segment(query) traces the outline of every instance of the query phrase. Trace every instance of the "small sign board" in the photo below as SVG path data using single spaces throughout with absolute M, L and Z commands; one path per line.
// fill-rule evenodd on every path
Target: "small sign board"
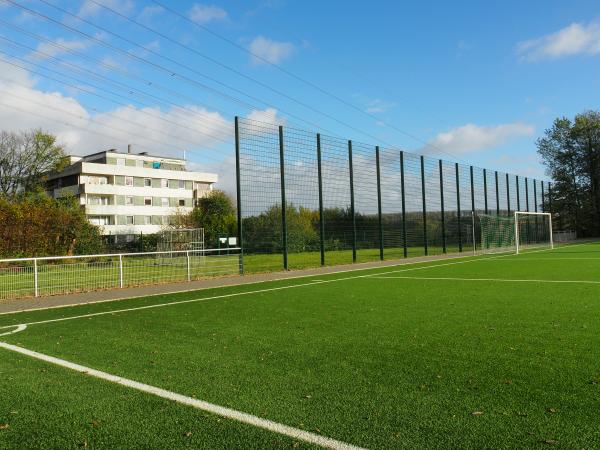
M 219 238 L 220 243 L 222 244 L 226 244 L 227 242 L 227 238 L 223 237 Z
M 228 241 L 229 246 L 235 247 L 237 244 L 237 237 L 230 237 L 229 236 Z

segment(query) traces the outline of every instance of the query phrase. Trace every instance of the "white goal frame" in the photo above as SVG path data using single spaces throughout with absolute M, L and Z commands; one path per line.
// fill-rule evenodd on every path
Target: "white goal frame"
M 549 228 L 550 248 L 554 249 L 552 217 L 552 213 L 538 212 L 514 211 L 515 232 L 515 236 L 516 254 L 519 254 L 520 250 L 520 245 L 519 238 L 520 240 L 519 231 L 519 216 L 547 216 L 549 219 Z

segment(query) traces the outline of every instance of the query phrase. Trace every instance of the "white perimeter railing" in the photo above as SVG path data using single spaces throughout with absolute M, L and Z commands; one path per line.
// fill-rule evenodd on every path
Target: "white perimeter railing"
M 0 300 L 27 297 L 33 297 L 165 283 L 191 281 L 220 276 L 235 275 L 242 272 L 242 253 L 240 248 L 218 249 L 90 255 L 8 259 L 0 259 Z

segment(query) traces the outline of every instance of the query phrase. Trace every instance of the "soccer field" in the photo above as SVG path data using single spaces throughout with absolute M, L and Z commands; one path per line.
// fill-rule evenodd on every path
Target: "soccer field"
M 600 444 L 600 243 L 588 243 L 541 251 L 449 259 L 291 279 L 0 316 L 0 448 L 356 448 L 599 448 Z

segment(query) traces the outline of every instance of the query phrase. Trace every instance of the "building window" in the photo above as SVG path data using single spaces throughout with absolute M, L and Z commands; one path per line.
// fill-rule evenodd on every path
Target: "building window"
M 107 216 L 93 216 L 89 218 L 89 222 L 93 224 L 94 225 L 99 226 L 110 225 L 110 218 Z
M 144 186 L 147 187 L 151 187 L 152 185 L 152 180 L 149 178 L 145 178 L 144 181 Z
M 125 177 L 125 186 L 132 186 L 134 185 L 134 181 L 133 177 Z
M 107 177 L 101 177 L 93 176 L 89 176 L 87 181 L 89 184 L 100 185 L 106 185 L 108 180 L 107 181 Z
M 164 197 L 162 198 L 161 199 L 161 206 L 166 207 L 170 206 L 169 205 L 169 198 Z
M 125 166 L 126 164 L 125 159 L 123 158 L 117 158 L 117 160 L 116 161 L 118 166 Z
M 178 181 L 179 186 L 177 186 L 181 189 L 185 189 L 185 180 L 178 180 Z
M 143 167 L 144 165 L 144 161 L 142 160 L 136 160 L 136 167 Z
M 126 196 L 125 199 L 125 205 L 131 206 L 134 205 L 134 197 L 130 196 Z
M 144 205 L 147 206 L 152 206 L 152 197 L 145 197 L 144 200 Z
M 161 179 L 161 187 L 163 188 L 167 188 L 169 185 L 169 183 L 167 179 Z
M 134 223 L 134 216 L 126 216 L 126 224 L 129 225 L 133 225 Z
M 144 224 L 147 225 L 151 225 L 152 223 L 152 216 L 144 216 Z
M 185 199 L 179 199 L 179 206 L 185 206 Z

